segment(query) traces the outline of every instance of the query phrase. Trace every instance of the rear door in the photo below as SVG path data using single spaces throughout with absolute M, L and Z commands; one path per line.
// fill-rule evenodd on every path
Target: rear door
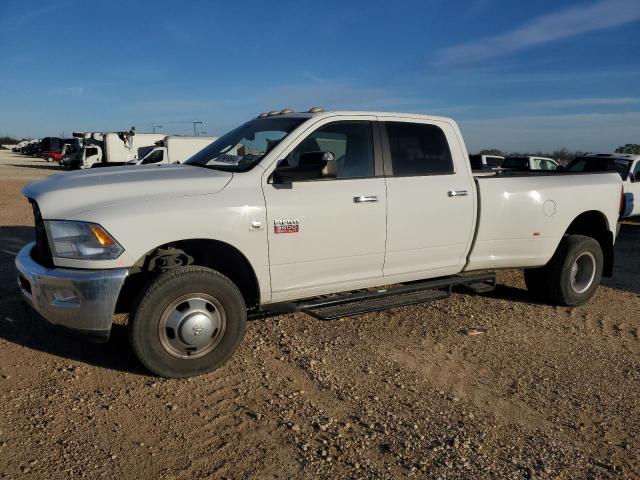
M 413 280 L 457 273 L 463 268 L 472 238 L 475 221 L 475 191 L 465 152 L 452 125 L 443 121 L 431 121 L 399 119 L 383 122 L 383 145 L 385 172 L 387 187 L 387 247 L 383 274 L 391 280 Z

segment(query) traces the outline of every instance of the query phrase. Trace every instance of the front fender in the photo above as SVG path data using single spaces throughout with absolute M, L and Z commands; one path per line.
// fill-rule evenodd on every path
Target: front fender
M 244 255 L 256 274 L 263 299 L 271 298 L 268 253 L 268 241 L 266 225 L 266 210 L 260 189 L 251 188 L 241 189 L 235 188 L 217 193 L 158 199 L 127 205 L 123 207 L 109 207 L 77 215 L 72 219 L 100 223 L 126 250 L 118 260 L 104 262 L 70 261 L 69 267 L 84 268 L 129 268 L 150 251 L 160 246 L 186 240 L 200 239 L 215 240 L 232 246 Z M 253 226 L 256 221 L 260 228 Z

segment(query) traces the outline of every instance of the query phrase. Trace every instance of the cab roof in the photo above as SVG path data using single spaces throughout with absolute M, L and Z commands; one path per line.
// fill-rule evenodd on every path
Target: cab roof
M 275 113 L 258 118 L 271 118 L 276 117 L 297 118 L 301 118 L 305 119 L 310 118 L 326 118 L 336 116 L 366 116 L 391 117 L 412 119 L 435 120 L 450 122 L 454 121 L 450 118 L 424 114 L 412 113 L 391 112 L 377 111 L 353 111 L 347 110 L 329 111 L 321 110 L 323 111 L 311 112 L 303 112 Z

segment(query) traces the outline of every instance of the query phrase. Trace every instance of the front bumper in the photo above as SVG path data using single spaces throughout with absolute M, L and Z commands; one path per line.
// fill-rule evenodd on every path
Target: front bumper
M 63 326 L 87 335 L 96 340 L 104 340 L 108 339 L 118 297 L 128 272 L 128 269 L 115 269 L 93 270 L 54 268 L 50 269 L 39 264 L 30 255 L 36 243 L 30 243 L 21 249 L 15 261 L 18 272 L 18 283 L 24 297 L 40 315 L 53 324 Z

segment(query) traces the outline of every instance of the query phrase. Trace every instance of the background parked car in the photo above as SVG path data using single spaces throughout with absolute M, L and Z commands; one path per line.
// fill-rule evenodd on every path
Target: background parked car
M 501 167 L 505 157 L 496 155 L 485 155 L 478 154 L 474 155 L 469 155 L 469 159 L 473 170 L 479 170 L 492 169 Z
M 28 156 L 37 157 L 41 155 L 42 148 L 40 140 L 32 140 L 25 145 L 21 150 L 21 153 Z
M 506 157 L 499 168 L 507 170 L 530 171 L 540 170 L 541 171 L 549 171 L 558 170 L 560 167 L 558 163 L 553 159 L 545 157 L 529 156 L 525 156 L 523 157 Z
M 566 171 L 577 172 L 615 171 L 619 173 L 623 181 L 623 188 L 625 205 L 624 206 L 622 217 L 626 218 L 634 216 L 640 216 L 640 155 L 615 153 L 613 154 L 593 154 L 577 157 L 566 167 Z
M 67 138 L 63 139 L 58 137 L 46 137 L 41 141 L 42 149 L 41 157 L 50 163 L 55 161 L 60 162 L 62 158 L 64 146 L 67 145 L 79 146 L 79 140 L 76 138 Z

